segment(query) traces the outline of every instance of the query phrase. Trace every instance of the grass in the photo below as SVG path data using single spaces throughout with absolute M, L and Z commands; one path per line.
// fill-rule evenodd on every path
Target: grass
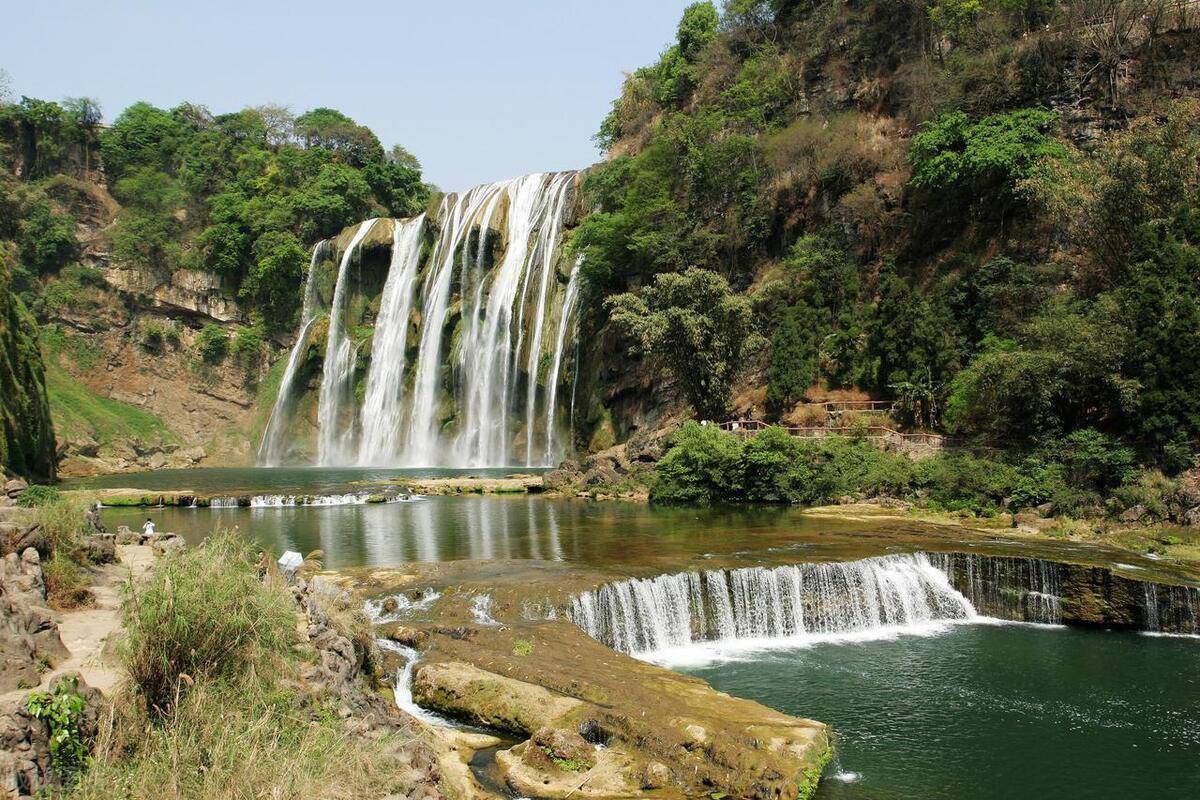
M 90 583 L 90 577 L 83 567 L 63 550 L 57 550 L 50 558 L 42 561 L 43 576 L 47 591 L 47 600 L 52 609 L 67 610 L 94 605 L 95 597 L 88 587 Z
M 174 441 L 175 437 L 157 416 L 129 404 L 97 395 L 68 373 L 50 357 L 46 361 L 46 380 L 52 418 L 58 438 L 79 438 L 90 437 L 102 446 L 135 440 L 149 443 Z
M 41 561 L 48 601 L 52 608 L 65 610 L 91 605 L 95 598 L 88 588 L 90 577 L 85 567 L 86 558 L 82 547 L 85 524 L 84 519 L 85 502 L 80 499 L 58 496 L 35 508 L 34 518 L 47 540 L 51 556 Z
M 518 639 L 514 641 L 512 652 L 514 656 L 525 657 L 532 655 L 534 651 L 534 645 L 526 639 Z
M 208 539 L 203 547 L 161 560 L 147 582 L 127 586 L 123 609 L 127 636 L 121 651 L 129 674 L 150 713 L 163 715 L 175 703 L 184 675 L 190 680 L 228 680 L 254 668 L 270 669 L 273 661 L 289 656 L 295 641 L 295 609 L 290 596 L 282 587 L 265 587 L 259 580 L 256 563 L 244 542 L 231 534 L 221 534 Z
M 297 608 L 287 589 L 273 582 L 260 581 L 257 558 L 244 542 L 227 532 L 210 537 L 202 547 L 165 558 L 143 585 L 127 591 L 124 610 L 127 638 L 120 649 L 130 684 L 103 715 L 91 767 L 71 794 L 73 800 L 146 797 L 163 799 L 262 800 L 308 797 L 336 800 L 406 794 L 411 788 L 403 737 L 396 733 L 367 737 L 354 733 L 328 697 L 311 693 L 300 676 L 302 661 L 314 658 L 310 649 L 299 647 Z

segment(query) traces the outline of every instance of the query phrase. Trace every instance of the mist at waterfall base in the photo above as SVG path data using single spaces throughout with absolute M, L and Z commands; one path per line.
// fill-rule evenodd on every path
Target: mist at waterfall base
M 1026 625 L 959 625 L 933 637 L 912 636 L 757 652 L 753 657 L 682 669 L 711 683 L 718 690 L 830 724 L 835 731 L 837 759 L 823 781 L 817 797 L 832 800 L 887 798 L 894 800 L 1004 800 L 1034 798 L 1179 800 L 1200 796 L 1200 680 L 1197 643 L 1193 640 Z
M 366 220 L 358 226 L 339 258 L 329 309 L 318 308 L 317 270 L 329 243 L 320 243 L 313 249 L 300 324 L 258 452 L 258 464 L 273 467 L 289 462 L 296 442 L 291 429 L 304 353 L 317 320 L 328 319 L 318 398 L 316 463 L 323 466 L 492 467 L 508 465 L 551 466 L 565 455 L 569 439 L 565 409 L 566 379 L 575 350 L 579 263 L 567 264 L 561 243 L 579 178 L 576 172 L 528 175 L 444 196 L 433 213 L 403 220 Z M 369 355 L 364 354 L 348 318 L 359 275 L 354 268 L 365 240 L 380 223 L 392 226 L 391 259 L 371 329 Z

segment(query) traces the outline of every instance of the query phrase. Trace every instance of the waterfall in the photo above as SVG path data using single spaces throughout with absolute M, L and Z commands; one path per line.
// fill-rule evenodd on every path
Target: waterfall
M 326 241 L 320 241 L 313 249 L 307 276 L 299 331 L 287 362 L 257 456 L 258 462 L 266 466 L 278 466 L 283 455 L 286 428 L 291 408 L 294 381 L 307 346 L 308 335 L 313 325 L 320 317 L 316 312 L 317 292 L 315 269 L 324 252 Z
M 659 654 L 704 642 L 740 643 L 758 647 L 769 642 L 796 643 L 818 637 L 850 635 L 882 636 L 904 628 L 976 618 L 975 608 L 922 553 L 871 558 L 850 562 L 692 572 L 616 582 L 575 596 L 567 609 L 569 618 L 589 635 L 620 651 L 635 654 Z
M 930 555 L 931 560 L 948 575 L 953 585 L 981 612 L 1004 619 L 1059 625 L 1063 620 L 1061 606 L 1062 565 L 1037 558 L 985 556 L 976 554 L 952 553 Z
M 563 302 L 555 344 L 553 360 L 547 383 L 546 422 L 546 446 L 543 458 L 544 463 L 552 463 L 556 455 L 555 448 L 555 424 L 559 383 L 559 378 L 569 322 L 573 319 L 575 307 L 579 292 L 579 274 L 583 256 L 579 256 L 572 269 Z
M 1200 588 L 1174 585 L 1166 585 L 1143 582 L 1143 595 L 1144 629 L 1150 632 L 1190 635 L 1200 635 Z
M 339 465 L 346 460 L 346 443 L 354 433 L 341 421 L 341 412 L 349 391 L 354 365 L 352 354 L 352 342 L 345 320 L 348 300 L 347 275 L 349 265 L 359 245 L 376 223 L 376 218 L 361 223 L 341 258 L 331 308 L 318 410 L 320 426 L 319 435 L 319 462 L 324 465 Z
M 317 464 L 430 467 L 549 466 L 560 460 L 568 440 L 557 428 L 565 426 L 561 381 L 571 362 L 578 362 L 577 310 L 580 294 L 580 264 L 577 259 L 568 273 L 563 265 L 562 242 L 575 202 L 578 172 L 534 174 L 476 187 L 464 193 L 442 196 L 435 211 L 410 220 L 395 220 L 386 280 L 374 250 L 361 271 L 349 270 L 374 220 L 360 224 L 340 258 L 331 305 L 318 408 Z M 289 368 L 288 387 L 260 448 L 260 464 L 277 465 L 284 454 L 293 371 Z M 350 332 L 371 323 L 375 299 L 378 305 L 365 380 Z M 303 339 L 319 315 L 315 303 L 307 304 L 299 338 Z M 298 343 L 291 360 L 301 365 L 303 346 Z M 377 298 L 367 293 L 380 284 L 384 288 Z
M 391 262 L 383 294 L 372 347 L 371 363 L 361 415 L 361 435 L 358 460 L 361 465 L 392 464 L 399 458 L 399 432 L 402 419 L 403 380 L 406 345 L 419 262 L 425 218 L 423 214 L 410 221 L 396 223 L 394 227 Z
M 451 298 L 451 287 L 455 258 L 484 209 L 490 215 L 505 188 L 505 184 L 490 184 L 473 188 L 464 195 L 443 197 L 438 216 L 444 226 L 434 249 L 423 293 L 422 327 L 404 462 L 411 466 L 431 466 L 444 460 L 434 456 L 438 449 L 438 386 L 444 361 L 442 341 Z

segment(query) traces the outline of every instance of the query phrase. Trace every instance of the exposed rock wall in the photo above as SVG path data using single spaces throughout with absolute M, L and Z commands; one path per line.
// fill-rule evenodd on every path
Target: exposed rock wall
M 15 800 L 51 795 L 61 784 L 53 768 L 50 751 L 50 729 L 46 720 L 36 718 L 27 710 L 28 695 L 7 702 L 0 709 L 0 798 Z M 102 704 L 102 694 L 96 689 L 88 686 L 76 672 L 58 678 L 49 689 L 53 694 L 63 681 L 74 681 L 74 691 L 84 699 L 84 709 L 80 722 L 80 731 L 85 741 L 94 739 L 98 726 L 98 718 Z
M 30 546 L 22 554 L 10 553 L 0 561 L 0 692 L 37 685 L 41 680 L 41 670 L 69 656 L 59 634 L 58 627 L 46 605 L 46 590 L 38 552 Z
M 10 254 L 0 246 L 0 469 L 43 480 L 53 479 L 55 472 L 55 440 L 46 390 L 44 370 L 39 349 L 37 324 L 18 298 L 10 291 L 11 269 Z

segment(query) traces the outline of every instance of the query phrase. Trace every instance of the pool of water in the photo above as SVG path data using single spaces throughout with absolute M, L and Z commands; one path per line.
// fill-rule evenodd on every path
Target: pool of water
M 1012 624 L 958 625 L 934 636 L 903 636 L 892 640 L 816 645 L 810 648 L 760 653 L 738 660 L 685 669 L 723 691 L 797 715 L 823 720 L 835 729 L 838 754 L 817 795 L 825 800 L 1006 800 L 1013 798 L 1183 800 L 1200 794 L 1200 640 Z
M 697 509 L 653 508 L 643 504 L 615 502 L 605 503 L 534 496 L 429 496 L 403 503 L 324 507 L 244 508 L 104 508 L 103 521 L 112 530 L 123 524 L 138 529 L 149 516 L 160 531 L 176 531 L 195 544 L 217 528 L 236 528 L 273 552 L 323 550 L 328 569 L 458 560 L 537 559 L 593 566 L 625 565 L 668 569 L 718 556 L 732 556 L 754 561 L 771 554 L 788 561 L 810 557 L 851 558 L 866 554 L 917 549 L 927 535 L 919 525 L 866 526 L 860 522 L 812 518 L 787 508 Z
M 276 493 L 313 494 L 341 492 L 360 484 L 389 482 L 406 479 L 471 476 L 482 477 L 501 477 L 513 474 L 540 474 L 546 472 L 545 468 L 516 467 L 460 469 L 439 468 L 303 467 L 281 467 L 277 468 L 229 468 L 175 469 L 63 479 L 63 489 L 135 489 L 164 492 L 169 491 L 192 492 L 204 496 L 226 493 Z

